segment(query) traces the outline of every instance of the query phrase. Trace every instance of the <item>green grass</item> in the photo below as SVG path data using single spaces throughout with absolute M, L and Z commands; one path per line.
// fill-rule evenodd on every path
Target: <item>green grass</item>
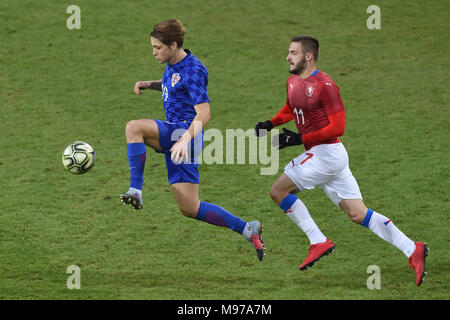
M 449 51 L 447 6 L 441 1 L 406 3 L 381 0 L 376 3 L 381 9 L 381 30 L 366 29 L 368 1 L 122 1 L 77 1 L 81 9 L 81 30 L 66 29 L 68 3 L 52 1 L 5 1 L 0 2 L 0 151 L 0 183 L 2 190 L 0 205 L 0 299 L 388 299 L 449 299 L 449 187 Z M 330 74 L 340 88 L 347 113 L 347 128 L 343 140 L 350 157 L 350 165 L 368 206 L 391 218 L 404 233 L 416 241 L 426 241 L 430 247 L 425 284 L 418 289 L 404 255 L 366 229 L 354 224 L 317 189 L 300 195 L 323 232 L 336 243 L 336 254 L 324 258 L 310 270 L 302 273 L 296 269 L 307 253 L 308 239 L 269 198 L 269 188 L 283 168 L 299 151 L 292 148 L 280 152 L 280 168 L 276 176 L 259 176 L 260 165 L 201 165 L 201 198 L 218 204 L 246 220 L 260 219 L 265 225 L 266 258 L 259 263 L 251 246 L 234 232 L 182 217 L 177 208 L 168 184 L 163 157 L 149 150 L 145 172 L 144 211 L 135 212 L 121 205 L 117 196 L 129 186 L 124 127 L 128 120 L 143 118 L 165 118 L 159 93 L 145 92 L 140 98 L 131 91 L 136 80 L 160 79 L 163 68 L 152 58 L 148 35 L 155 23 L 172 16 L 183 21 L 188 31 L 184 44 L 208 66 L 212 119 L 207 128 L 253 128 L 256 122 L 272 117 L 284 105 L 287 70 L 285 59 L 290 38 L 301 33 L 314 34 L 322 42 L 318 68 Z M 64 171 L 59 157 L 67 144 L 77 140 L 85 140 L 95 148 L 97 159 L 94 169 L 84 176 L 74 176 Z M 72 264 L 81 267 L 81 290 L 68 290 L 66 268 Z M 366 285 L 368 265 L 378 265 L 381 270 L 381 290 L 368 290 Z

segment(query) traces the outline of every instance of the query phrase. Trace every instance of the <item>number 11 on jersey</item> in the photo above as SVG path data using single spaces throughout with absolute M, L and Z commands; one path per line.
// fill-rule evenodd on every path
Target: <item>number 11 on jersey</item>
M 303 112 L 301 108 L 297 109 L 298 108 L 294 108 L 294 112 L 296 116 L 297 122 L 298 123 L 300 124 L 299 114 L 301 116 L 302 122 L 301 122 L 303 126 L 305 123 L 304 116 Z

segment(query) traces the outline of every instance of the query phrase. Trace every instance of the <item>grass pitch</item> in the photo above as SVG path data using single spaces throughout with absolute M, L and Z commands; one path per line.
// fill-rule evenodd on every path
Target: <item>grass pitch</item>
M 430 299 L 449 299 L 449 113 L 448 10 L 443 1 L 413 2 L 377 1 L 381 11 L 381 30 L 369 30 L 366 26 L 368 1 L 103 1 L 77 1 L 81 11 L 81 30 L 69 30 L 66 26 L 68 3 L 52 1 L 20 1 L 4 0 L 0 2 L 0 124 L 0 183 L 2 187 L 0 206 L 0 299 Z M 427 262 L 428 277 L 420 288 L 415 287 L 415 276 L 404 255 L 368 230 L 351 222 L 319 189 L 300 194 L 321 230 L 336 243 L 336 252 L 320 260 L 313 268 L 303 273 L 296 269 L 307 253 L 309 244 L 305 235 L 274 205 L 269 196 L 270 187 L 285 165 L 301 151 L 292 147 L 281 151 L 278 175 L 260 176 L 260 165 L 201 165 L 201 200 L 214 202 L 248 221 L 258 219 L 264 223 L 267 254 L 263 262 L 258 262 L 253 249 L 243 238 L 231 231 L 186 218 L 179 214 L 168 184 L 163 157 L 148 150 L 144 189 L 144 211 L 135 212 L 120 204 L 118 195 L 129 187 L 124 126 L 128 120 L 143 118 L 165 118 L 159 93 L 146 91 L 140 98 L 133 93 L 134 81 L 160 79 L 163 69 L 152 57 L 148 34 L 155 23 L 168 18 L 179 18 L 188 28 L 184 47 L 190 49 L 208 67 L 212 117 L 208 127 L 224 131 L 229 128 L 253 128 L 256 122 L 271 118 L 284 104 L 288 68 L 285 59 L 290 38 L 298 34 L 314 34 L 321 42 L 318 68 L 330 74 L 340 88 L 347 114 L 347 128 L 343 140 L 350 157 L 350 165 L 368 206 L 389 217 L 407 235 L 417 241 L 426 241 L 431 249 Z M 97 165 L 86 175 L 74 176 L 64 171 L 59 157 L 68 143 L 84 139 L 96 149 Z M 81 290 L 69 290 L 66 284 L 69 265 L 79 265 L 81 272 Z M 373 265 L 381 267 L 381 289 L 368 290 L 366 268 Z

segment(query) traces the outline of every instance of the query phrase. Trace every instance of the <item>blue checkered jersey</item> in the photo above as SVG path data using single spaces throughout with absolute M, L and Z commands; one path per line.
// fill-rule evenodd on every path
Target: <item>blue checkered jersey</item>
M 167 62 L 162 81 L 162 97 L 167 121 L 172 122 L 186 121 L 190 123 L 196 115 L 194 106 L 200 103 L 210 102 L 207 90 L 208 78 L 208 72 L 205 66 L 190 51 L 185 49 L 187 55 L 180 61 L 172 66 Z

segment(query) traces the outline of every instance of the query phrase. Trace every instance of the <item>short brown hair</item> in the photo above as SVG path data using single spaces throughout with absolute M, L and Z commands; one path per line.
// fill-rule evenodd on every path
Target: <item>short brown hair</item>
M 318 60 L 319 50 L 319 41 L 315 38 L 311 36 L 305 35 L 300 35 L 291 39 L 291 42 L 299 42 L 301 43 L 305 53 L 308 52 L 312 52 L 315 60 L 316 61 Z
M 174 19 L 168 19 L 170 20 L 165 20 L 161 22 L 154 26 L 153 30 L 150 35 L 165 44 L 165 45 L 170 46 L 173 42 L 177 43 L 178 47 L 182 47 L 184 39 L 185 32 L 185 28 L 182 23 L 178 20 Z

